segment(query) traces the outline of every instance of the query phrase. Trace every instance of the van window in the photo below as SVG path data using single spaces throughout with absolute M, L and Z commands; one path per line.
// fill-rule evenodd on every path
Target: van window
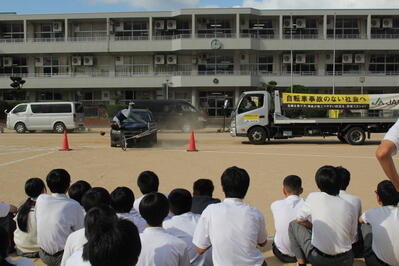
M 71 105 L 69 104 L 31 104 L 31 108 L 33 113 L 71 113 Z
M 27 106 L 25 103 L 24 105 L 20 105 L 15 108 L 12 113 L 17 113 L 26 112 Z
M 52 108 L 51 113 L 71 113 L 72 111 L 71 104 L 53 104 L 51 110 Z
M 79 103 L 75 103 L 75 112 L 78 113 L 83 113 L 84 112 L 83 105 Z

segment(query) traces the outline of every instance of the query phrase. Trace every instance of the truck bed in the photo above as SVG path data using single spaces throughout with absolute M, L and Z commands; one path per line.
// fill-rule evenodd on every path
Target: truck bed
M 371 123 L 369 124 L 376 123 L 394 123 L 399 119 L 397 118 L 385 118 L 377 117 L 373 118 L 369 117 L 364 117 L 366 118 L 308 118 L 300 119 L 280 118 L 276 118 L 273 122 L 277 125 L 303 124 L 346 124 L 357 123 L 364 124 Z

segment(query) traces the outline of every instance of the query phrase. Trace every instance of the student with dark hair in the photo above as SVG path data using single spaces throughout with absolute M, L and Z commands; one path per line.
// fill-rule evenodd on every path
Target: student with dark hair
M 297 259 L 299 265 L 306 265 L 307 260 L 313 265 L 337 265 L 348 266 L 353 264 L 354 255 L 352 249 L 352 243 L 357 231 L 357 217 L 358 215 L 350 203 L 339 197 L 339 193 L 341 186 L 340 178 L 334 166 L 322 166 L 316 173 L 315 180 L 317 185 L 321 192 L 316 192 L 310 193 L 298 213 L 296 220 L 291 222 L 288 230 L 291 243 L 291 247 Z
M 193 187 L 193 194 L 191 211 L 197 214 L 201 214 L 206 207 L 210 204 L 216 203 L 220 203 L 220 200 L 212 197 L 214 189 L 214 185 L 210 179 L 199 179 L 194 182 Z
M 66 193 L 70 184 L 70 175 L 65 169 L 55 169 L 50 171 L 46 178 L 46 183 L 52 195 L 42 194 L 38 197 L 36 204 L 37 236 L 39 245 L 41 249 L 39 253 L 41 258 L 44 263 L 50 266 L 56 266 L 60 265 L 65 244 L 68 237 L 71 233 L 83 227 L 84 217 L 84 211 L 78 202 L 67 197 Z
M 82 200 L 82 205 L 86 213 L 87 213 L 92 209 L 101 206 L 108 206 L 110 209 L 111 198 L 109 192 L 105 188 L 99 187 L 95 187 L 90 189 L 83 195 Z M 73 253 L 83 248 L 84 244 L 86 244 L 87 240 L 85 230 L 87 229 L 83 228 L 70 234 L 67 239 L 65 246 L 63 255 L 62 257 L 61 266 L 65 266 L 68 259 Z M 87 223 L 87 216 L 86 214 L 85 221 Z
M 276 233 L 275 232 L 274 241 L 272 246 L 274 255 L 281 261 L 285 263 L 291 263 L 296 262 L 295 255 L 291 248 L 291 244 L 288 233 L 288 228 L 291 221 L 295 220 L 299 210 L 302 206 L 304 201 L 300 196 L 303 191 L 301 178 L 295 175 L 289 175 L 283 179 L 283 187 L 282 191 L 285 199 L 276 201 L 271 204 L 271 210 L 273 215 Z
M 169 207 L 170 211 L 174 216 L 167 220 L 163 221 L 163 228 L 169 233 L 184 241 L 188 247 L 189 257 L 191 265 L 212 265 L 212 257 L 211 250 L 208 250 L 205 254 L 201 255 L 197 254 L 195 246 L 192 242 L 195 229 L 198 223 L 200 215 L 192 213 L 190 210 L 191 209 L 192 197 L 189 191 L 185 189 L 175 189 L 168 195 L 169 203 Z
M 203 212 L 200 218 L 193 237 L 193 242 L 197 248 L 197 252 L 201 254 L 212 246 L 212 251 L 213 263 L 216 265 L 238 265 L 242 266 L 267 265 L 264 257 L 257 247 L 258 245 L 263 246 L 267 243 L 267 235 L 263 213 L 243 202 L 245 196 L 249 187 L 250 178 L 246 170 L 234 166 L 226 169 L 221 176 L 221 182 L 226 198 L 222 203 L 212 204 L 207 207 Z
M 134 203 L 134 209 L 139 213 L 140 213 L 139 208 L 140 203 L 143 198 L 146 194 L 154 192 L 158 192 L 159 183 L 159 179 L 157 175 L 153 172 L 151 171 L 142 171 L 144 172 L 140 173 L 137 179 L 137 184 L 140 190 L 143 195 L 135 200 Z
M 381 207 L 368 210 L 363 214 L 359 220 L 362 225 L 361 229 L 362 231 L 364 242 L 364 252 L 366 265 L 373 266 L 399 265 L 399 232 L 398 228 L 399 222 L 399 210 L 398 206 L 399 200 L 399 193 L 391 181 L 385 180 L 378 184 L 376 192 L 377 202 Z
M 10 240 L 8 232 L 4 229 L 5 228 L 0 227 L 0 266 L 34 266 L 33 262 L 26 258 L 21 258 L 16 260 L 12 260 L 8 255 L 9 255 L 9 244 L 11 240 Z
M 87 182 L 83 180 L 80 180 L 71 185 L 68 191 L 68 194 L 70 198 L 75 200 L 81 204 L 81 200 L 84 194 L 90 189 L 91 189 L 91 185 Z
M 139 209 L 141 216 L 147 221 L 147 227 L 140 236 L 142 247 L 142 251 L 138 261 L 137 265 L 142 266 L 152 265 L 153 266 L 177 266 L 175 265 L 183 266 L 190 265 L 188 253 L 188 249 L 185 242 L 174 236 L 168 233 L 162 228 L 162 224 L 169 212 L 169 206 L 168 199 L 161 193 L 153 192 L 155 193 L 150 193 L 145 196 L 140 203 Z
M 31 178 L 26 181 L 25 186 L 25 193 L 29 198 L 19 207 L 18 212 L 16 218 L 17 224 L 16 222 L 17 227 L 14 233 L 14 240 L 16 247 L 17 255 L 22 256 L 33 258 L 39 257 L 39 252 L 40 248 L 37 242 L 37 227 L 36 222 L 35 209 L 36 201 L 39 195 L 46 193 L 46 188 L 44 182 L 39 178 Z
M 138 229 L 139 233 L 143 232 L 146 226 L 146 222 L 133 208 L 132 212 L 133 204 L 135 199 L 133 191 L 127 187 L 117 187 L 111 194 L 111 205 L 116 212 L 118 217 L 122 219 L 128 220 L 135 224 Z
M 351 176 L 350 172 L 345 168 L 341 166 L 335 167 L 340 180 L 340 188 L 339 197 L 350 203 L 355 210 L 359 218 L 362 213 L 362 206 L 360 198 L 356 196 L 350 194 L 346 192 L 347 187 L 348 187 L 350 182 Z M 355 258 L 363 258 L 363 242 L 361 236 L 360 227 L 358 223 L 357 232 L 353 241 L 352 247 L 354 254 Z

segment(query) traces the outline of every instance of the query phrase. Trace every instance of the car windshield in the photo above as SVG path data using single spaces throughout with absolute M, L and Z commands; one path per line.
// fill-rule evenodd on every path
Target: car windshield
M 184 112 L 190 112 L 194 113 L 198 111 L 195 108 L 189 104 L 184 104 L 180 105 L 181 110 Z
M 151 122 L 152 120 L 151 114 L 149 112 L 131 111 L 128 117 L 122 121 L 122 123 L 135 122 L 140 122 L 142 123 Z

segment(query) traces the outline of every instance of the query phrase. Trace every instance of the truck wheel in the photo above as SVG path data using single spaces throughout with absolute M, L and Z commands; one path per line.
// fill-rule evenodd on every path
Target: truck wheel
M 16 132 L 20 134 L 25 133 L 27 129 L 26 128 L 25 124 L 21 122 L 20 122 L 16 124 L 15 127 L 14 126 Z
M 361 128 L 357 127 L 355 127 L 348 130 L 345 136 L 346 142 L 352 145 L 360 145 L 364 144 L 366 137 L 365 131 Z
M 264 144 L 267 137 L 267 133 L 265 129 L 261 127 L 255 127 L 251 129 L 250 129 L 248 133 L 248 137 L 250 142 L 253 144 Z
M 347 143 L 347 142 L 345 138 L 342 134 L 338 134 L 337 137 L 341 143 Z
M 54 126 L 55 127 L 53 129 L 55 133 L 59 133 L 59 134 L 63 133 L 66 129 L 65 125 L 61 122 L 57 122 Z

